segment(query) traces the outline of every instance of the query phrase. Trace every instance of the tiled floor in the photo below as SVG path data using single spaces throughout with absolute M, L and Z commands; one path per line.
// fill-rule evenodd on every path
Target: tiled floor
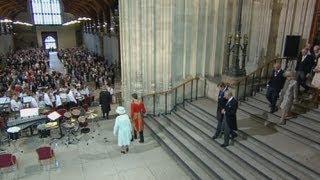
M 37 136 L 20 139 L 20 150 L 23 150 L 23 153 L 16 153 L 18 158 L 19 166 L 18 170 L 10 173 L 5 173 L 0 176 L 0 180 L 9 180 L 14 179 L 29 180 L 82 180 L 133 179 L 145 180 L 158 179 L 189 179 L 184 172 L 157 143 L 150 135 L 147 129 L 145 133 L 145 144 L 139 144 L 136 140 L 130 147 L 130 152 L 125 155 L 121 154 L 115 138 L 112 133 L 114 120 L 104 120 L 99 122 L 100 126 L 95 125 L 96 132 L 91 132 L 90 137 L 93 136 L 95 138 L 89 138 L 88 145 L 83 140 L 76 144 L 73 144 L 68 146 L 64 144 L 64 138 L 52 144 L 55 152 L 57 161 L 50 166 L 40 166 L 37 160 L 35 149 L 43 143 Z M 11 148 L 6 147 L 8 151 Z

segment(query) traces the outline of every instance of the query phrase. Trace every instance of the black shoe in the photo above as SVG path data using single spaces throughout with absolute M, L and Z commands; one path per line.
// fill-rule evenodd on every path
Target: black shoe
M 233 139 L 239 136 L 238 135 L 237 133 L 233 133 L 235 134 L 231 135 L 231 139 Z
M 272 108 L 270 112 L 271 113 L 273 113 L 278 111 L 278 107 L 274 107 L 276 108 Z
M 142 130 L 140 133 L 139 131 L 139 136 L 140 138 L 139 143 L 144 143 L 144 135 Z
M 218 136 L 215 136 L 215 135 L 211 137 L 213 140 L 218 138 Z
M 136 139 L 137 139 L 137 132 L 135 130 L 134 133 L 133 138 Z
M 226 143 L 219 145 L 222 147 L 226 147 L 230 145 L 228 144 L 224 144 Z

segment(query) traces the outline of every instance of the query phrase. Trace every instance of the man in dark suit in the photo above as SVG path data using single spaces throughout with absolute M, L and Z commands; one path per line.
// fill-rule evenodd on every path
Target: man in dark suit
M 101 92 L 100 93 L 99 98 L 102 112 L 103 118 L 107 118 L 108 120 L 108 116 L 111 109 L 110 105 L 112 102 L 112 97 L 110 93 L 109 93 L 105 87 L 103 87 Z
M 307 76 L 309 76 L 313 67 L 314 67 L 314 56 L 308 53 L 308 49 L 304 48 L 305 49 L 302 49 L 297 62 L 295 70 L 296 70 L 297 74 L 298 89 L 300 90 L 300 86 L 301 86 L 307 91 L 311 88 L 307 86 L 306 83 Z
M 223 125 L 222 126 L 223 118 L 223 114 L 221 113 L 222 109 L 226 108 L 225 107 L 226 102 L 227 104 L 227 99 L 224 98 L 224 94 L 228 89 L 228 87 L 223 83 L 219 83 L 218 86 L 219 87 L 218 102 L 217 113 L 216 111 L 218 123 L 216 131 L 212 139 L 215 139 L 219 137 L 220 136 Z
M 227 102 L 224 109 L 222 109 L 222 114 L 224 114 L 223 122 L 224 126 L 224 142 L 221 146 L 221 147 L 225 147 L 229 145 L 229 141 L 231 137 L 232 140 L 238 136 L 236 132 L 235 132 L 237 129 L 237 121 L 236 114 L 238 107 L 238 101 L 235 99 L 230 91 L 226 91 L 224 94 L 225 99 L 227 99 Z
M 276 107 L 276 103 L 279 96 L 279 94 L 284 85 L 286 79 L 283 75 L 284 71 L 281 69 L 281 65 L 279 63 L 275 63 L 274 66 L 274 68 L 272 72 L 272 76 L 270 80 L 267 85 L 267 90 L 266 97 L 270 103 L 270 112 L 273 113 L 277 111 L 279 109 Z

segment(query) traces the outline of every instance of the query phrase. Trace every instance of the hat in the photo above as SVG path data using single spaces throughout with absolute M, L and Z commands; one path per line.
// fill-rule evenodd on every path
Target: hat
M 120 115 L 127 113 L 126 112 L 125 108 L 121 106 L 118 106 L 116 110 L 116 114 L 117 113 Z

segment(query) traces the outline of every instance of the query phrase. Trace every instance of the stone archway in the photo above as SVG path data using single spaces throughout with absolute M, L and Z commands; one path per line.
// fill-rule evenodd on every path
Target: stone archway
M 44 39 L 44 43 L 45 45 L 44 44 L 45 49 L 57 49 L 57 47 L 56 40 L 51 36 L 47 36 L 45 40 Z
M 44 49 L 54 49 L 54 50 L 58 49 L 58 41 L 57 32 L 43 32 L 41 33 L 42 37 L 42 44 Z

